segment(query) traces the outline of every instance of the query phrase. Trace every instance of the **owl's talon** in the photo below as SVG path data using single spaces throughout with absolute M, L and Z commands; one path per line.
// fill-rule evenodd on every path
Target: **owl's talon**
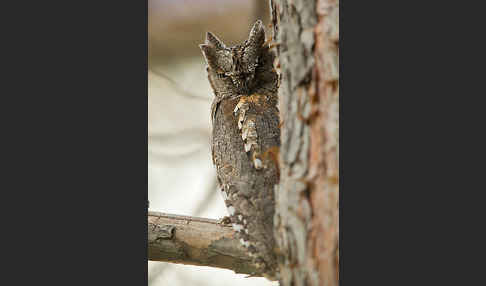
M 218 223 L 224 225 L 226 225 L 231 224 L 231 220 L 229 216 L 224 216 L 226 217 L 221 218 Z

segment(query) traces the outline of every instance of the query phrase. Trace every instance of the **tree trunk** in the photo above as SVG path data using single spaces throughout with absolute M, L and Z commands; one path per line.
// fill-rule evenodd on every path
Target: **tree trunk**
M 282 77 L 279 92 L 281 124 L 280 181 L 276 194 L 275 234 L 281 257 L 279 264 L 282 285 L 338 285 L 339 256 L 338 252 L 339 230 L 339 207 L 338 203 L 339 191 L 338 139 L 339 97 L 339 0 L 270 0 L 273 32 L 273 38 L 277 45 L 277 56 Z

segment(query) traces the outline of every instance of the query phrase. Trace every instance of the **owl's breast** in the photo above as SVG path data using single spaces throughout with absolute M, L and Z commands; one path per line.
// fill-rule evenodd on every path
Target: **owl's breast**
M 236 98 L 222 100 L 215 106 L 213 111 L 212 148 L 213 161 L 215 165 L 221 181 L 228 183 L 235 183 L 239 181 L 247 183 L 253 183 L 256 176 L 260 180 L 274 175 L 267 175 L 269 167 L 274 162 L 269 162 L 266 157 L 266 151 L 280 145 L 280 133 L 278 125 L 279 121 L 278 112 L 274 102 L 270 101 L 267 95 L 254 94 L 249 96 L 243 96 Z

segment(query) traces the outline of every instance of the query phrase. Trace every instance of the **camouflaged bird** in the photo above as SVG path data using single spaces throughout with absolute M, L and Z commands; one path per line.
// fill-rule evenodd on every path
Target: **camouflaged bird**
M 211 108 L 212 134 L 212 158 L 217 170 L 217 176 L 232 225 L 240 241 L 249 251 L 259 269 L 259 273 L 272 280 L 276 277 L 277 266 L 274 250 L 273 222 L 274 214 L 274 185 L 278 183 L 278 167 L 274 155 L 280 145 L 279 114 L 277 102 L 278 76 L 273 66 L 274 56 L 265 40 L 265 31 L 261 21 L 257 21 L 253 26 L 247 40 L 233 47 L 228 47 L 213 34 L 207 31 L 205 43 L 200 46 L 207 63 L 208 78 L 215 95 Z

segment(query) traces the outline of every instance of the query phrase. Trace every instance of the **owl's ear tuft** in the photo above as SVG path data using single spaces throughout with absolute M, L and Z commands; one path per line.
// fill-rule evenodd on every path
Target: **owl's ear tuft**
M 245 52 L 243 56 L 243 62 L 247 64 L 247 68 L 250 73 L 254 72 L 256 68 L 258 59 L 263 49 L 263 45 L 265 41 L 265 33 L 263 25 L 261 20 L 258 20 L 253 26 L 250 32 L 245 49 Z
M 217 57 L 215 48 L 207 44 L 200 44 L 199 46 L 202 51 L 204 57 L 208 65 L 211 69 L 217 69 Z
M 210 32 L 207 32 L 206 35 L 206 39 L 205 44 L 210 45 L 216 48 L 217 49 L 223 49 L 226 47 L 223 42 L 218 39 L 215 35 Z
M 265 41 L 265 32 L 262 21 L 261 20 L 257 20 L 253 26 L 250 32 L 248 42 L 249 40 L 249 45 L 254 47 L 254 48 L 258 49 L 263 46 L 263 45 Z

